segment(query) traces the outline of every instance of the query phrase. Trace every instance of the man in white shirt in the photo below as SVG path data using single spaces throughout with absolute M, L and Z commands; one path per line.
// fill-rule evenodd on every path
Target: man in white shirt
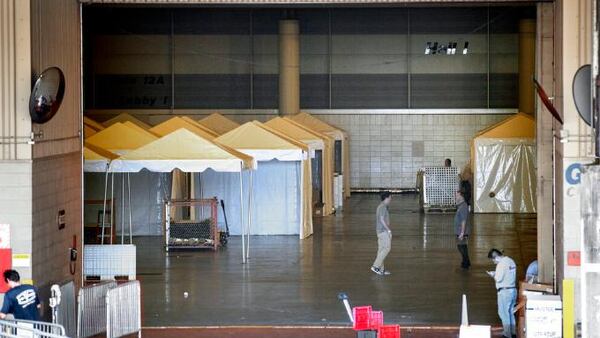
M 496 271 L 486 271 L 490 277 L 494 278 L 497 291 L 498 313 L 503 325 L 503 337 L 507 338 L 516 337 L 516 322 L 513 310 L 516 304 L 517 297 L 516 280 L 516 264 L 511 258 L 502 254 L 502 252 L 494 248 L 489 251 L 488 256 L 496 265 Z

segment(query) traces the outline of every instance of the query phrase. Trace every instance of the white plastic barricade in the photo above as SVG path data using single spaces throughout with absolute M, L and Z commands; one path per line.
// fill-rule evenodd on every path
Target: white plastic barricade
M 12 338 L 16 337 L 21 338 L 66 338 L 65 329 L 61 325 L 37 321 L 17 320 L 6 320 L 0 320 L 0 338 L 8 337 Z
M 115 288 L 108 290 L 106 297 L 106 316 L 107 320 L 106 325 L 106 338 L 120 337 L 136 333 L 141 337 L 141 291 L 139 281 L 131 281 L 120 285 Z
M 84 245 L 84 261 L 83 270 L 84 278 L 98 278 L 101 280 L 112 280 L 118 277 L 125 277 L 130 280 L 136 280 L 136 245 L 128 244 L 126 245 Z
M 106 295 L 109 290 L 116 287 L 117 283 L 114 281 L 106 281 L 93 285 L 84 287 L 79 290 L 78 299 L 77 333 L 78 337 L 83 338 L 97 335 L 106 331 Z
M 76 337 L 77 331 L 77 308 L 75 294 L 75 287 L 73 281 L 67 281 L 69 282 L 64 282 L 59 285 L 52 285 L 51 292 L 53 296 L 50 300 L 50 304 L 53 314 L 53 323 L 61 325 L 65 328 L 67 337 Z

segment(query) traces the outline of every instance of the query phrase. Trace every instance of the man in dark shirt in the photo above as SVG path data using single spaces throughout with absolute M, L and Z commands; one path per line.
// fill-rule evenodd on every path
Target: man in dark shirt
M 469 208 L 465 200 L 463 190 L 459 190 L 456 194 L 456 199 L 457 209 L 454 221 L 455 233 L 457 240 L 457 246 L 458 250 L 461 254 L 462 258 L 461 266 L 463 269 L 467 269 L 471 266 L 468 252 L 468 238 L 470 234 L 469 217 Z
M 14 270 L 5 270 L 3 276 L 10 289 L 10 290 L 5 293 L 3 305 L 0 311 L 0 319 L 5 319 L 8 314 L 13 314 L 15 319 L 39 321 L 40 317 L 39 313 L 40 303 L 37 291 L 33 286 L 20 283 L 20 277 L 18 272 Z

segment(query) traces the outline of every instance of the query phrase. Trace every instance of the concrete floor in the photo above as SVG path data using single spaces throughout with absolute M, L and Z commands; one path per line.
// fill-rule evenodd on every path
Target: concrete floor
M 197 328 L 144 328 L 142 336 L 146 338 L 169 338 L 173 337 L 200 338 L 262 338 L 266 337 L 273 338 L 353 338 L 358 336 L 351 328 L 329 327 L 243 327 Z M 455 329 L 432 328 L 428 327 L 410 328 L 402 327 L 401 334 L 401 338 L 458 338 L 459 330 Z M 500 338 L 502 335 L 501 328 L 493 330 L 492 335 L 493 338 Z M 134 338 L 138 335 L 132 335 L 127 338 Z
M 138 278 L 142 281 L 144 327 L 171 326 L 273 325 L 348 325 L 348 317 L 336 296 L 339 291 L 347 292 L 353 305 L 369 304 L 384 311 L 385 322 L 406 325 L 456 325 L 460 324 L 461 294 L 467 294 L 471 324 L 499 324 L 496 312 L 496 295 L 493 282 L 483 271 L 494 268 L 486 256 L 490 247 L 501 248 L 517 262 L 521 278 L 527 265 L 536 255 L 536 215 L 512 215 L 490 214 L 474 215 L 470 249 L 473 264 L 469 272 L 459 269 L 460 258 L 455 246 L 452 226 L 453 214 L 420 214 L 416 195 L 395 195 L 390 208 L 393 234 L 392 250 L 386 261 L 386 268 L 392 271 L 392 276 L 380 277 L 369 270 L 376 251 L 376 237 L 374 229 L 374 211 L 378 202 L 378 195 L 356 194 L 346 202 L 344 214 L 315 219 L 315 234 L 302 242 L 296 236 L 252 236 L 251 241 L 250 263 L 241 265 L 241 240 L 234 236 L 226 248 L 216 253 L 209 251 L 185 251 L 165 253 L 158 237 L 136 237 Z

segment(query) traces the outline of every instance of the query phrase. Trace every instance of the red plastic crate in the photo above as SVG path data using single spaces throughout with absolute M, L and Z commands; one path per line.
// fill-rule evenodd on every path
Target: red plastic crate
M 372 311 L 371 314 L 370 322 L 369 324 L 371 329 L 376 330 L 377 330 L 382 326 L 384 322 L 383 311 Z
M 378 331 L 378 338 L 401 338 L 400 327 L 399 325 L 381 325 Z
M 353 307 L 353 314 L 354 322 L 353 329 L 358 331 L 361 330 L 370 330 L 370 323 L 372 308 L 371 306 L 361 306 L 359 307 Z

